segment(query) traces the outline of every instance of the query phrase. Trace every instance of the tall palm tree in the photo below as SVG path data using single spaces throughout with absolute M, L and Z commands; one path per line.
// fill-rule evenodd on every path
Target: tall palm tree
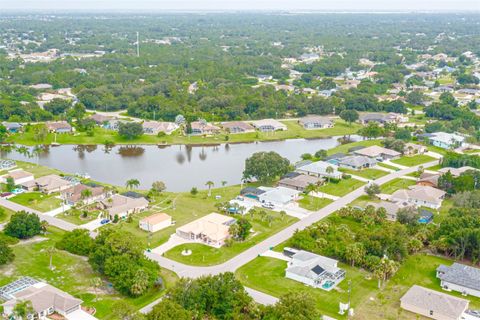
M 131 189 L 138 188 L 140 185 L 140 183 L 138 179 L 130 179 L 126 181 L 126 185 L 127 189 Z
M 326 173 L 328 174 L 328 182 L 330 182 L 330 175 L 334 172 L 334 168 L 332 166 L 328 166 L 326 169 Z
M 35 145 L 32 150 L 31 152 L 36 158 L 36 163 L 38 166 L 39 162 L 39 159 L 40 155 L 43 151 L 42 147 L 39 145 Z
M 85 189 L 81 191 L 81 197 L 82 201 L 84 201 L 92 196 L 92 191 L 89 189 Z
M 53 259 L 53 255 L 55 254 L 56 250 L 54 246 L 50 246 L 45 249 L 45 251 L 49 256 L 49 269 L 52 270 L 53 270 L 53 263 L 52 265 Z
M 98 298 L 98 296 L 97 289 L 101 287 L 102 283 L 101 279 L 97 277 L 96 277 L 92 279 L 91 280 L 91 284 L 94 289 L 95 295 L 94 303 L 95 302 L 96 302 Z
M 205 185 L 208 186 L 208 197 L 212 196 L 211 195 L 211 189 L 214 185 L 214 182 L 210 181 L 207 181 Z

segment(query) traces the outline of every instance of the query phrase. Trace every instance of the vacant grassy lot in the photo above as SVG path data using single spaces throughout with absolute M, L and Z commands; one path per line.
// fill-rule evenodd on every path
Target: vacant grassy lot
M 243 242 L 235 242 L 229 247 L 224 246 L 218 249 L 205 245 L 196 243 L 180 245 L 166 252 L 165 257 L 190 265 L 214 265 L 222 263 L 230 259 L 241 252 L 249 248 L 297 221 L 297 219 L 289 216 L 281 217 L 279 213 L 268 210 L 268 215 L 272 216 L 273 220 L 270 225 L 267 219 L 263 219 L 258 215 L 252 217 L 248 214 L 245 216 L 252 224 L 253 233 Z M 189 256 L 184 256 L 180 253 L 185 249 L 189 249 L 193 253 Z
M 341 282 L 337 288 L 329 292 L 319 289 L 309 287 L 301 283 L 284 277 L 287 262 L 278 259 L 266 257 L 258 257 L 236 271 L 236 276 L 244 285 L 277 297 L 279 297 L 291 291 L 306 292 L 312 295 L 316 301 L 317 308 L 324 314 L 340 319 L 346 319 L 346 317 L 338 315 L 339 306 L 339 302 L 348 302 L 348 281 L 351 280 L 351 284 L 352 292 L 351 301 L 354 308 L 358 306 L 365 300 L 368 295 L 377 291 L 376 287 L 377 283 L 375 279 L 371 279 L 370 273 L 339 263 L 339 267 L 346 270 L 346 278 Z
M 84 132 L 77 132 L 73 134 L 61 134 L 57 135 L 57 143 L 64 144 L 103 144 L 107 141 L 117 144 L 157 144 L 161 143 L 170 144 L 196 144 L 213 143 L 238 142 L 263 141 L 284 139 L 303 138 L 321 138 L 353 134 L 357 132 L 361 126 L 357 124 L 349 125 L 342 120 L 336 120 L 334 127 L 320 130 L 305 130 L 295 121 L 283 121 L 287 126 L 288 130 L 276 132 L 256 132 L 241 134 L 228 134 L 228 141 L 224 132 L 217 135 L 205 137 L 201 136 L 184 136 L 179 129 L 170 135 L 159 137 L 152 135 L 144 135 L 135 139 L 130 140 L 120 137 L 116 131 L 108 130 L 102 128 L 96 127 L 93 136 L 89 136 Z M 8 141 L 26 145 L 34 145 L 38 143 L 34 140 L 33 129 L 21 134 L 15 134 L 9 137 Z M 54 134 L 49 134 L 43 143 L 47 144 L 54 141 Z
M 90 212 L 87 211 L 87 216 L 85 217 L 83 213 L 83 210 L 75 209 L 71 209 L 67 211 L 67 212 L 56 215 L 56 217 L 72 223 L 78 225 L 82 225 L 90 221 L 97 219 L 100 212 L 99 210 L 94 211 Z
M 10 218 L 14 213 L 13 211 L 4 207 L 0 206 L 0 223 L 7 222 L 8 222 Z
M 342 179 L 339 183 L 335 183 L 331 182 L 325 185 L 320 187 L 318 190 L 320 192 L 324 192 L 331 195 L 338 196 L 343 196 L 364 185 L 366 183 L 352 178 L 350 179 Z
M 303 208 L 308 210 L 315 211 L 319 210 L 324 207 L 333 202 L 333 200 L 325 198 L 320 198 L 312 196 L 305 196 L 300 200 L 298 201 L 299 205 Z
M 401 170 L 397 167 L 391 166 L 391 165 L 380 162 L 378 163 L 377 164 L 377 165 L 382 167 L 396 171 L 397 171 Z
M 48 195 L 38 192 L 29 192 L 27 193 L 23 193 L 9 199 L 11 201 L 16 203 L 30 208 L 36 210 L 43 212 L 47 212 L 60 207 L 62 205 L 62 201 L 60 199 L 56 198 L 57 194 Z
M 416 182 L 412 180 L 399 178 L 396 178 L 380 186 L 381 190 L 381 193 L 390 194 L 391 194 L 400 189 L 405 189 L 409 187 L 410 186 L 415 185 Z
M 54 267 L 53 271 L 49 267 L 49 260 L 50 256 L 46 253 L 46 249 L 54 246 L 64 232 L 53 227 L 49 227 L 46 237 L 38 237 L 31 241 L 21 242 L 13 247 L 15 256 L 15 260 L 10 264 L 0 267 L 0 285 L 6 284 L 22 276 L 29 276 L 43 280 L 83 300 L 85 306 L 91 306 L 96 308 L 97 312 L 96 317 L 100 319 L 110 319 L 114 320 L 110 315 L 112 311 L 112 305 L 117 301 L 122 300 L 138 309 L 150 303 L 164 294 L 165 290 L 152 289 L 148 294 L 138 298 L 128 298 L 121 296 L 108 286 L 108 281 L 104 278 L 102 287 L 98 289 L 98 301 L 94 301 L 95 295 L 95 291 L 91 284 L 93 279 L 101 276 L 92 270 L 85 257 L 76 256 L 63 251 L 56 251 L 53 255 L 52 263 Z M 162 269 L 161 275 L 165 281 L 167 287 L 171 286 L 176 280 L 176 276 L 172 273 Z
M 418 319 L 416 315 L 400 308 L 400 299 L 413 284 L 419 285 L 442 292 L 447 293 L 441 289 L 440 282 L 436 277 L 436 268 L 441 264 L 450 265 L 454 262 L 445 258 L 421 254 L 417 254 L 406 259 L 395 275 L 390 279 L 385 287 L 382 291 L 373 291 L 365 295 L 363 303 L 356 306 L 356 314 L 355 319 L 389 319 L 393 320 L 402 319 Z M 448 294 L 470 300 L 470 308 L 475 309 L 480 308 L 480 298 L 476 298 L 471 296 L 463 297 L 458 293 L 452 292 L 448 292 Z
M 388 174 L 388 172 L 382 170 L 370 168 L 361 170 L 355 170 L 342 168 L 339 170 L 348 174 L 354 175 L 365 178 L 371 180 L 375 180 L 379 178 Z
M 430 162 L 435 160 L 436 159 L 427 155 L 416 155 L 414 156 L 405 156 L 395 160 L 392 160 L 392 162 L 401 165 L 409 167 L 418 165 L 424 163 Z

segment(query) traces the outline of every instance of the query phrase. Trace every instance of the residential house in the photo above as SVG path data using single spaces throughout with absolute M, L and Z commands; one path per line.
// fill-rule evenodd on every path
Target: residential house
M 246 214 L 256 206 L 253 202 L 249 202 L 238 199 L 234 199 L 229 201 L 227 206 L 226 207 L 227 212 L 231 214 L 237 214 L 244 215 Z
M 404 149 L 404 155 L 412 155 L 423 154 L 429 151 L 428 150 L 425 146 L 424 146 L 416 144 L 410 143 L 406 143 Z
M 431 173 L 425 172 L 421 174 L 416 183 L 418 185 L 423 186 L 427 186 L 437 188 L 438 186 L 438 182 L 440 175 L 436 173 Z
M 339 167 L 356 170 L 360 170 L 373 167 L 376 166 L 377 162 L 376 160 L 369 157 L 356 155 L 354 156 L 347 156 L 339 159 L 338 162 Z
M 1 288 L 0 289 L 0 295 L 6 302 L 2 304 L 3 308 L 3 313 L 5 319 L 10 318 L 14 315 L 15 305 L 29 301 L 34 312 L 27 315 L 25 319 L 50 319 L 51 314 L 56 313 L 65 319 L 82 319 L 86 320 L 97 319 L 81 309 L 82 300 L 74 297 L 67 293 L 44 282 L 40 282 L 30 278 L 26 277 L 20 279 Z
M 439 209 L 441 206 L 444 197 L 446 193 L 442 190 L 427 186 L 416 185 L 411 187 L 410 189 L 403 189 L 395 191 L 390 197 L 391 202 L 396 202 L 404 206 L 409 205 L 413 205 L 417 207 L 422 207 L 420 206 L 428 207 L 434 209 Z
M 23 126 L 22 125 L 22 124 L 15 122 L 3 122 L 2 124 L 6 129 L 8 132 L 12 133 L 16 133 L 21 131 Z
M 220 129 L 219 127 L 203 121 L 194 121 L 196 122 L 191 122 L 192 135 L 211 135 L 219 133 Z
M 46 126 L 49 132 L 60 133 L 69 133 L 73 131 L 73 129 L 71 125 L 68 122 L 64 121 L 57 121 L 49 122 L 51 121 L 47 122 L 46 121 Z
M 150 135 L 157 135 L 161 132 L 163 132 L 168 135 L 169 135 L 173 132 L 178 128 L 178 125 L 172 122 L 167 122 L 149 121 L 145 121 L 142 123 L 143 131 L 144 133 Z
M 31 180 L 20 184 L 25 190 L 32 191 L 37 190 L 44 193 L 49 194 L 63 191 L 71 187 L 72 183 L 55 174 L 51 174 L 46 176 L 40 177 L 34 180 Z
M 222 215 L 217 213 L 212 213 L 177 228 L 176 233 L 178 236 L 184 239 L 195 242 L 200 242 L 210 246 L 218 248 L 224 245 L 226 240 L 230 238 L 230 234 L 229 229 L 232 224 L 236 223 L 236 219 L 229 216 Z
M 283 206 L 288 204 L 298 199 L 300 191 L 292 189 L 279 186 L 275 188 L 263 187 L 259 187 L 259 189 L 264 191 L 266 191 L 258 195 L 258 200 L 262 203 L 268 204 L 272 204 L 278 206 Z
M 361 113 L 359 116 L 359 120 L 361 124 L 367 124 L 371 122 L 377 122 L 378 124 L 395 123 L 399 124 L 408 122 L 409 118 L 406 116 L 401 114 L 395 113 Z
M 26 182 L 32 181 L 34 180 L 34 176 L 32 173 L 25 171 L 22 169 L 18 169 L 10 171 L 8 173 L 2 176 L 0 176 L 0 183 L 7 183 L 7 178 L 12 178 L 15 185 L 19 185 Z
M 334 122 L 330 119 L 328 117 L 324 117 L 312 115 L 299 119 L 299 124 L 304 127 L 302 128 L 309 129 L 320 129 L 331 128 L 334 126 Z
M 304 63 L 309 64 L 321 58 L 320 57 L 318 54 L 314 53 L 303 53 L 299 58 L 300 61 Z
M 108 196 L 103 187 L 92 187 L 82 184 L 77 184 L 63 191 L 64 198 L 69 205 L 74 205 L 77 203 L 82 202 L 85 204 L 90 204 L 99 201 L 103 200 Z M 87 189 L 91 195 L 85 196 L 88 194 Z
M 439 173 L 444 174 L 448 172 L 450 172 L 451 173 L 453 177 L 457 177 L 466 172 L 470 170 L 478 170 L 478 169 L 468 166 L 464 166 L 459 168 L 445 167 L 438 170 Z
M 323 180 L 313 176 L 297 173 L 292 173 L 284 177 L 279 181 L 278 186 L 284 187 L 303 192 L 309 185 L 319 185 L 317 184 Z
M 142 219 L 139 222 L 139 228 L 148 232 L 156 232 L 172 225 L 172 217 L 165 213 L 157 213 Z
M 437 268 L 436 273 L 437 278 L 441 279 L 441 286 L 444 290 L 461 292 L 464 295 L 471 295 L 476 297 L 480 297 L 480 269 L 455 262 L 450 266 L 441 265 Z
M 91 116 L 90 117 L 91 120 L 95 121 L 96 124 L 100 126 L 102 126 L 106 123 L 114 119 L 114 117 L 100 114 L 96 113 Z
M 454 92 L 454 88 L 449 86 L 438 86 L 440 87 L 433 88 L 434 93 L 435 92 L 444 93 L 450 93 Z
M 397 220 L 397 212 L 402 208 L 399 204 L 391 202 L 385 201 L 381 201 L 379 202 L 372 202 L 367 204 L 372 206 L 376 208 L 374 209 L 384 208 L 386 212 L 387 218 L 388 220 L 395 221 Z
M 260 131 L 265 132 L 279 131 L 283 131 L 287 130 L 287 126 L 284 124 L 276 120 L 272 119 L 265 119 L 261 120 L 253 121 L 252 124 L 254 127 Z
M 222 123 L 222 127 L 228 132 L 232 134 L 254 132 L 255 128 L 251 125 L 245 122 L 241 121 L 233 121 L 231 122 L 224 122 Z
M 128 215 L 140 212 L 144 210 L 148 207 L 149 202 L 143 197 L 137 198 L 133 198 L 118 194 L 116 194 L 111 197 L 103 200 L 99 202 L 99 207 L 104 210 L 107 210 L 108 215 L 111 220 L 114 220 L 116 216 L 119 219 L 125 219 Z
M 288 262 L 286 270 L 285 277 L 305 284 L 315 288 L 320 288 L 324 290 L 329 291 L 336 287 L 345 277 L 346 271 L 337 267 L 338 261 L 333 259 L 301 250 L 296 250 L 292 248 L 285 248 L 284 252 L 287 256 L 291 256 L 291 260 Z
M 15 168 L 17 166 L 15 161 L 13 160 L 8 160 L 0 159 L 0 170 L 9 170 Z
M 338 166 L 334 164 L 322 161 L 318 161 L 296 168 L 296 172 L 303 174 L 312 176 L 320 178 L 324 177 L 328 178 L 341 179 L 343 174 L 338 170 Z
M 263 81 L 269 81 L 273 79 L 274 78 L 270 75 L 265 75 L 259 74 L 261 75 L 257 75 L 257 77 L 258 81 L 262 82 Z
M 445 149 L 458 148 L 456 147 L 464 146 L 465 142 L 465 137 L 456 134 L 452 134 L 443 132 L 437 132 L 430 134 L 428 138 L 430 143 L 435 146 Z
M 258 188 L 250 187 L 245 187 L 247 188 L 243 188 L 240 192 L 240 195 L 251 199 L 258 200 L 259 200 L 259 196 L 264 193 L 265 193 L 265 191 Z
M 469 301 L 465 299 L 459 298 L 423 287 L 421 286 L 413 285 L 400 300 L 400 304 L 401 308 L 428 318 L 439 320 L 458 320 L 463 319 L 464 312 L 468 309 Z
M 401 156 L 401 153 L 394 150 L 388 149 L 380 146 L 374 145 L 354 151 L 355 154 L 368 157 L 374 159 L 382 161 L 385 160 L 389 160 L 397 158 Z

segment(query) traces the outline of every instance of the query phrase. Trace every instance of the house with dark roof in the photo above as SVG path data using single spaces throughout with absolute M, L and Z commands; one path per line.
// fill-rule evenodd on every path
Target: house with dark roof
M 230 122 L 224 122 L 222 123 L 222 127 L 231 134 L 242 133 L 254 132 L 255 128 L 251 125 L 248 123 L 241 121 L 232 121 Z
M 308 186 L 309 185 L 316 185 L 321 181 L 323 181 L 321 179 L 313 176 L 301 174 L 297 174 L 294 176 L 288 177 L 284 177 L 279 181 L 278 186 L 284 187 L 292 189 L 303 192 Z
M 20 131 L 21 131 L 22 127 L 23 127 L 22 124 L 15 122 L 3 122 L 2 124 L 6 129 L 8 132 L 12 133 L 16 133 Z
M 247 188 L 243 188 L 240 192 L 240 195 L 245 197 L 257 200 L 259 200 L 259 196 L 264 193 L 265 193 L 265 191 L 258 188 L 250 187 L 245 187 Z
M 356 156 L 350 156 L 344 157 L 338 160 L 338 166 L 344 168 L 356 170 L 360 170 L 362 169 L 374 167 L 377 163 L 378 162 L 374 159 L 370 158 L 366 156 L 354 155 Z
M 422 173 L 416 183 L 417 185 L 424 186 L 434 187 L 434 188 L 438 187 L 438 182 L 440 175 L 436 173 L 429 173 L 426 172 Z
M 451 266 L 440 265 L 437 269 L 436 272 L 437 279 L 438 277 L 441 281 L 441 286 L 444 290 L 451 291 L 456 291 L 461 293 L 465 295 L 470 295 L 480 297 L 480 269 L 454 262 Z

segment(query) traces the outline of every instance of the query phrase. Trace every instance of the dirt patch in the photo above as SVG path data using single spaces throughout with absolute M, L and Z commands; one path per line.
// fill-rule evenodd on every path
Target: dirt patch
M 37 236 L 30 239 L 25 240 L 21 240 L 16 244 L 12 246 L 14 246 L 25 245 L 37 243 L 45 241 L 50 239 L 43 237 Z

